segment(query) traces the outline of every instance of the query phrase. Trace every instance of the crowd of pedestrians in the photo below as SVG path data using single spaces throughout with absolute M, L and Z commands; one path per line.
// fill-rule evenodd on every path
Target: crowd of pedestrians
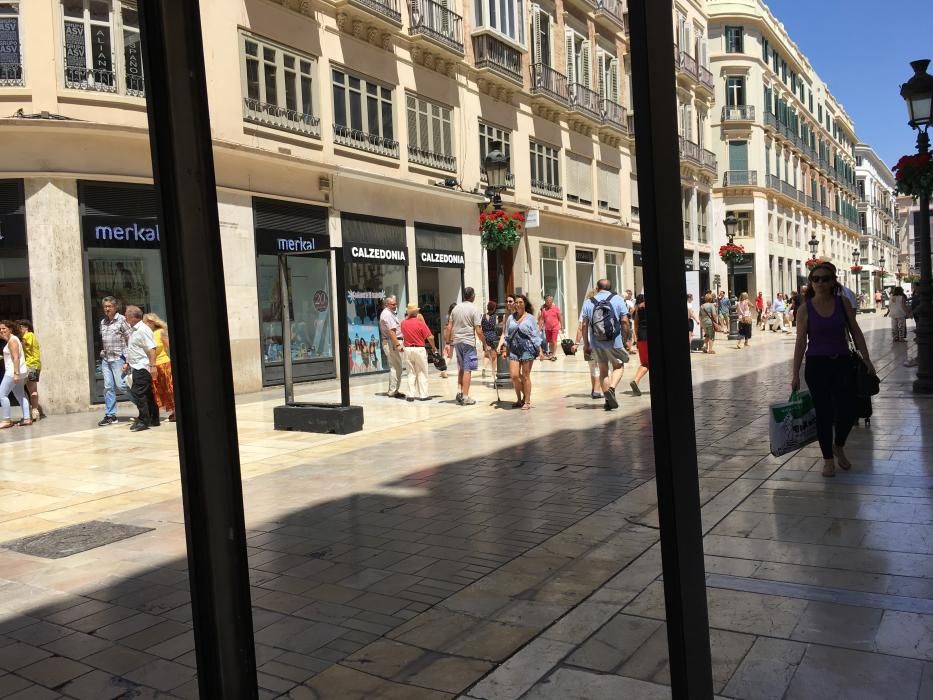
M 0 340 L 3 344 L 3 376 L 0 380 L 0 429 L 7 429 L 17 426 L 29 426 L 44 416 L 39 405 L 38 384 L 41 371 L 41 361 L 39 345 L 31 320 L 21 319 L 16 321 L 6 320 L 0 321 Z M 21 419 L 17 422 L 12 421 L 10 394 L 21 408 Z

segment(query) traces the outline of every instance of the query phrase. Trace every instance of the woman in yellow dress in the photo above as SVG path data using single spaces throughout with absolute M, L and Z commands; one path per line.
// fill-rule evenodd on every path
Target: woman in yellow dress
M 154 313 L 148 313 L 143 316 L 143 321 L 152 330 L 156 346 L 156 373 L 153 378 L 152 389 L 154 398 L 159 408 L 168 412 L 168 421 L 175 422 L 175 411 L 170 351 L 170 342 L 166 322 Z
M 38 385 L 41 369 L 41 362 L 39 345 L 31 320 L 21 319 L 14 322 L 19 326 L 20 336 L 27 367 L 27 376 L 25 385 L 26 393 L 30 403 L 32 420 L 34 421 L 45 415 L 41 413 L 38 396 Z

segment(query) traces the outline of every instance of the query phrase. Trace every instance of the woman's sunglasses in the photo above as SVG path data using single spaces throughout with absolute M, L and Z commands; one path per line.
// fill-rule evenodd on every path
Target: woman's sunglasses
M 819 275 L 817 276 L 812 276 L 810 279 L 811 282 L 816 283 L 828 283 L 833 282 L 835 278 L 833 276 L 825 275 L 827 276 Z

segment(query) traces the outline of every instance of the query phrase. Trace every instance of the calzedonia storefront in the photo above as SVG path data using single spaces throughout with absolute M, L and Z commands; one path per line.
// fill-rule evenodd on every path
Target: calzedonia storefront
M 446 321 L 448 305 L 461 301 L 464 284 L 464 272 L 465 262 L 461 229 L 420 223 L 415 222 L 418 304 L 426 323 L 434 334 L 436 342 L 440 343 L 442 325 Z
M 287 271 L 291 300 L 289 311 L 291 322 L 291 354 L 294 380 L 299 382 L 336 377 L 331 263 L 329 254 L 313 255 L 314 251 L 325 251 L 330 245 L 328 230 L 328 212 L 327 208 L 253 197 L 253 212 L 257 258 L 257 271 L 260 324 L 260 341 L 262 345 L 262 380 L 264 386 L 282 384 L 284 380 L 284 354 L 282 318 L 283 304 L 278 260 L 280 254 L 286 254 Z
M 157 196 L 154 187 L 146 185 L 133 185 L 82 181 L 78 183 L 87 306 L 90 397 L 94 403 L 103 402 L 103 382 L 100 366 L 101 339 L 98 326 L 103 316 L 101 300 L 107 296 L 116 297 L 121 313 L 127 305 L 137 305 L 145 313 L 153 312 L 165 319 L 166 307 L 160 251 L 162 232 L 158 216 Z
M 379 319 L 387 296 L 396 296 L 398 303 L 399 320 L 402 320 L 408 297 L 407 289 L 408 253 L 404 221 L 341 213 L 341 227 L 346 269 L 346 288 L 344 293 L 347 310 L 348 357 L 351 376 L 386 371 L 387 365 L 381 346 Z

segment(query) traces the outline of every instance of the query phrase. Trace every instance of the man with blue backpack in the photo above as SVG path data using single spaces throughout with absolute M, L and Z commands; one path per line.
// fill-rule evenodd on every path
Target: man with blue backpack
M 622 378 L 625 364 L 629 359 L 623 338 L 628 337 L 629 319 L 628 307 L 624 301 L 612 292 L 611 283 L 608 279 L 600 279 L 597 284 L 597 294 L 585 302 L 582 311 L 582 332 L 584 340 L 584 353 L 590 353 L 599 366 L 600 378 L 605 400 L 605 410 L 609 411 L 619 407 L 614 391 Z

